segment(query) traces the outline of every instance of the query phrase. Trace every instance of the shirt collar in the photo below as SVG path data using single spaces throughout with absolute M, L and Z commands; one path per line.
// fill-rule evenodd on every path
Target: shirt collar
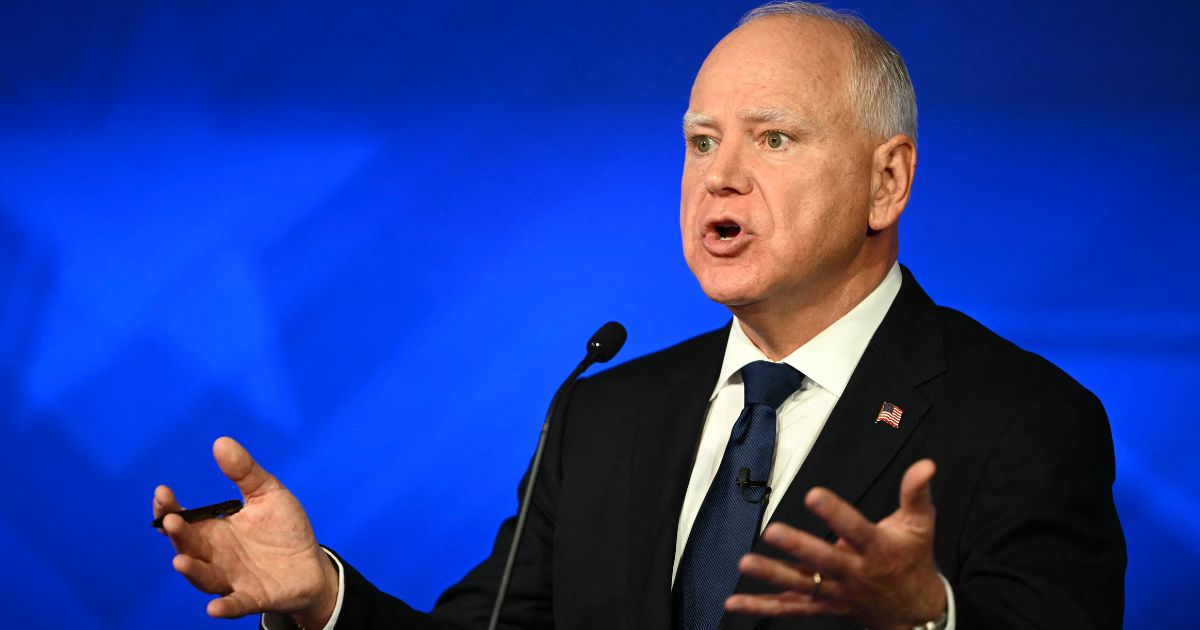
M 865 349 L 898 293 L 902 283 L 902 275 L 898 263 L 894 263 L 879 285 L 854 308 L 781 361 L 795 368 L 816 384 L 840 398 Z M 746 335 L 736 316 L 732 324 L 719 377 L 710 398 L 710 403 L 720 390 L 729 384 L 742 367 L 756 360 L 769 360 Z

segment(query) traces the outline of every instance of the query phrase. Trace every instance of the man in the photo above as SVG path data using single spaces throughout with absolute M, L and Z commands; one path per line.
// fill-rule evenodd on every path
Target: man
M 1050 364 L 1003 341 L 961 314 L 935 306 L 897 261 L 899 217 L 907 204 L 916 162 L 915 101 L 899 54 L 860 21 L 805 3 L 789 3 L 758 8 L 714 48 L 697 75 L 684 123 L 687 147 L 681 189 L 681 228 L 685 258 L 706 293 L 734 313 L 730 326 L 581 381 L 564 416 L 553 427 L 503 619 L 512 628 L 1118 627 L 1122 615 L 1124 544 L 1111 496 L 1114 466 L 1108 423 L 1096 398 Z M 224 437 L 214 445 L 214 458 L 247 498 L 245 510 L 229 519 L 188 524 L 169 514 L 163 527 L 179 552 L 173 566 L 202 591 L 224 595 L 208 604 L 210 615 L 227 618 L 268 610 L 268 626 L 293 620 L 302 627 L 477 627 L 486 623 L 512 532 L 511 520 L 502 525 L 493 555 L 443 595 L 429 616 L 377 591 L 348 564 L 320 549 L 298 502 L 236 443 Z M 179 509 L 171 491 L 160 486 L 153 501 L 156 516 Z

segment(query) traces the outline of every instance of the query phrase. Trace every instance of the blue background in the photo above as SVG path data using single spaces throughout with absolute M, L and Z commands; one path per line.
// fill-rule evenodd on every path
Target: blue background
M 171 570 L 168 544 L 147 527 L 152 487 L 169 482 L 191 506 L 237 496 L 210 460 L 210 442 L 222 433 L 238 437 L 305 502 L 321 541 L 336 548 L 384 588 L 421 607 L 487 552 L 495 523 L 514 509 L 514 486 L 531 452 L 546 402 L 598 323 L 616 318 L 631 330 L 626 359 L 722 324 L 727 314 L 704 298 L 682 262 L 677 233 L 678 182 L 683 145 L 678 129 L 692 77 L 708 49 L 751 4 L 725 2 L 441 3 L 119 2 L 5 2 L 0 12 L 0 422 L 4 443 L 0 537 L 7 572 L 0 598 L 5 627 L 254 627 L 205 618 L 205 600 Z M 1197 473 L 1200 307 L 1194 247 L 1200 229 L 1195 151 L 1200 141 L 1200 8 L 1194 2 L 860 2 L 854 7 L 906 55 L 921 108 L 920 162 L 900 254 L 931 294 L 1061 365 L 1103 398 L 1111 416 L 1119 469 L 1115 494 L 1129 541 L 1128 626 L 1177 627 L 1200 621 L 1190 598 L 1200 581 L 1200 477 Z M 445 376 L 466 370 L 470 387 L 451 392 Z

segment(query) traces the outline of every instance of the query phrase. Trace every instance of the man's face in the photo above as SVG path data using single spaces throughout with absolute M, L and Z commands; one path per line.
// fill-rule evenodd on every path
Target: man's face
M 852 51 L 847 37 L 824 22 L 775 16 L 757 20 L 732 32 L 712 50 L 695 79 L 685 123 L 687 143 L 681 190 L 681 231 L 686 261 L 709 298 L 729 306 L 803 304 L 838 291 L 862 264 L 862 249 L 868 230 L 872 153 L 877 143 L 861 128 L 850 104 L 848 84 Z

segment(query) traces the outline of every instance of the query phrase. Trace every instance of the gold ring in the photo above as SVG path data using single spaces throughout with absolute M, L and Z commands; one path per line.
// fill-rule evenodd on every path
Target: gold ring
M 814 572 L 812 576 L 813 582 L 813 588 L 811 594 L 812 597 L 818 597 L 819 595 L 822 582 L 822 578 L 819 572 Z

